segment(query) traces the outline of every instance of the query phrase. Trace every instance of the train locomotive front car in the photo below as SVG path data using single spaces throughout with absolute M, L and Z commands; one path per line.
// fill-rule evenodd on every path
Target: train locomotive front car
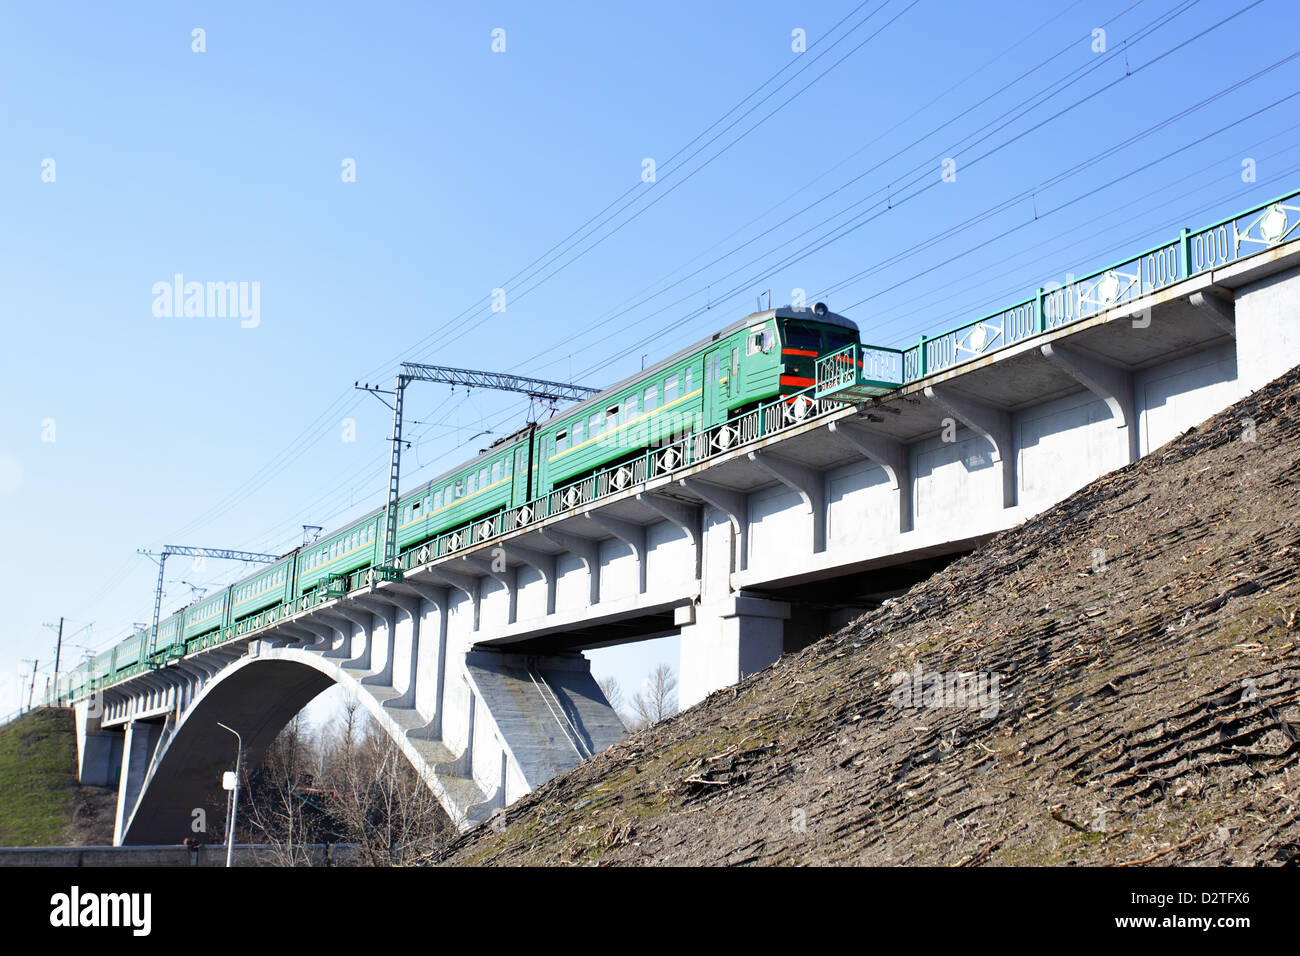
M 721 424 L 760 405 L 780 398 L 809 404 L 818 359 L 859 341 L 857 324 L 818 305 L 810 308 L 788 306 L 756 312 L 555 417 L 536 433 L 534 458 L 539 464 L 538 494 L 545 494 L 609 466 L 637 457 L 650 448 Z

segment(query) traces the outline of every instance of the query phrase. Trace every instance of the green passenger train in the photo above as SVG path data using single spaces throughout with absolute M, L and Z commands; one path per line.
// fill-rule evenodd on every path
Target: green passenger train
M 449 531 L 482 522 L 500 531 L 499 516 L 580 482 L 597 472 L 644 455 L 647 450 L 708 429 L 771 401 L 808 402 L 815 382 L 816 360 L 859 341 L 856 324 L 819 304 L 812 308 L 783 307 L 754 313 L 549 419 L 506 437 L 471 460 L 401 495 L 398 506 L 397 547 L 399 554 L 423 546 Z M 220 592 L 197 601 L 160 622 L 156 641 L 148 641 L 147 628 L 88 662 L 70 676 L 69 692 L 75 694 L 205 647 L 216 632 L 242 633 L 244 624 L 268 609 L 292 603 L 357 571 L 379 568 L 383 555 L 384 506 L 348 525 L 292 552 Z

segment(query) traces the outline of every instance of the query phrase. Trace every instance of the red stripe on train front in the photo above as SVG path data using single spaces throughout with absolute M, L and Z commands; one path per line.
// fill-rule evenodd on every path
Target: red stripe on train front
M 780 375 L 779 384 L 783 386 L 808 387 L 815 385 L 815 379 L 806 377 L 787 375 Z

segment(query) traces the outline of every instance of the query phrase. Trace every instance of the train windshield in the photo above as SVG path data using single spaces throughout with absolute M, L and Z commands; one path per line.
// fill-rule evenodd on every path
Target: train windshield
M 816 352 L 820 354 L 834 352 L 858 341 L 856 333 L 850 330 L 836 327 L 812 327 L 789 323 L 785 327 L 786 348 Z
M 786 325 L 784 330 L 787 348 L 804 349 L 814 351 L 819 351 L 821 346 L 820 332 L 816 329 L 790 323 Z

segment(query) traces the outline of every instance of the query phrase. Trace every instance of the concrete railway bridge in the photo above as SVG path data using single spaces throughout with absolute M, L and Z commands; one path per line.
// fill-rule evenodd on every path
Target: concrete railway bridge
M 233 763 L 233 739 L 216 721 L 240 731 L 248 759 L 256 760 L 291 717 L 332 683 L 346 686 L 401 748 L 457 824 L 465 829 L 626 734 L 597 685 L 582 650 L 680 634 L 680 702 L 687 707 L 815 639 L 1101 475 L 1144 455 L 1300 362 L 1300 206 L 1279 202 L 1179 239 L 1104 272 L 1076 280 L 902 352 L 863 348 L 864 368 L 877 364 L 901 386 L 862 401 L 820 400 L 757 429 L 740 422 L 661 450 L 644 474 L 601 475 L 569 494 L 558 512 L 437 557 L 416 552 L 398 581 L 375 580 L 260 624 L 257 628 L 74 702 L 82 782 L 118 785 L 117 844 L 175 843 L 190 835 L 195 809 L 222 813 L 221 773 Z

